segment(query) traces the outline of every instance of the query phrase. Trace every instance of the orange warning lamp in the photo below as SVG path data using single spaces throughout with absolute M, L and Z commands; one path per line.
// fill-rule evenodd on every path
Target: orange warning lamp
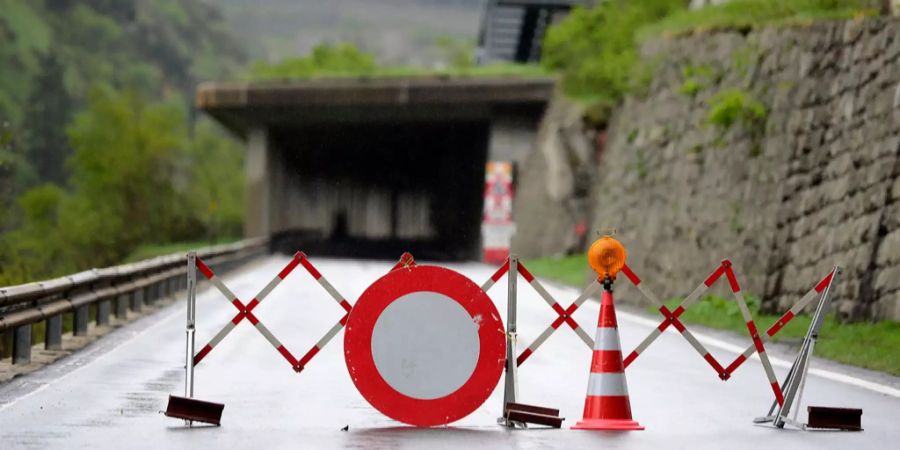
M 625 263 L 626 257 L 626 252 L 624 246 L 618 241 L 609 235 L 605 235 L 593 243 L 589 249 L 588 254 L 588 261 L 593 270 L 602 278 L 608 277 L 614 280 L 617 273 L 621 270 Z

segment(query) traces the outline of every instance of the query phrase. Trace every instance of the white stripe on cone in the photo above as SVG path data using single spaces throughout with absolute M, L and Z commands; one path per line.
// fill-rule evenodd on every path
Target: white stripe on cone
M 598 339 L 595 339 L 593 348 L 594 350 L 609 351 L 620 351 L 621 347 L 618 331 L 616 328 L 597 328 L 596 335 Z
M 589 384 L 587 392 L 587 396 L 628 396 L 625 373 L 590 373 Z

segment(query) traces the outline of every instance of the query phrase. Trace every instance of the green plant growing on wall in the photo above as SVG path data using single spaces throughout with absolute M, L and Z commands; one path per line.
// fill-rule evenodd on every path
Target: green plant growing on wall
M 680 93 L 689 97 L 694 97 L 703 87 L 700 82 L 693 78 L 687 78 L 682 84 L 679 88 L 679 93 Z
M 727 131 L 736 124 L 740 126 L 750 135 L 751 143 L 750 157 L 756 157 L 762 153 L 761 140 L 765 130 L 765 126 L 768 115 L 768 108 L 747 91 L 735 88 L 730 88 L 719 92 L 710 100 L 710 108 L 706 119 L 707 123 L 716 127 L 720 131 L 719 142 Z
M 736 124 L 743 126 L 749 132 L 762 132 L 768 115 L 768 108 L 751 94 L 741 89 L 731 88 L 720 92 L 711 99 L 709 112 L 707 116 L 707 122 L 722 130 L 726 131 Z
M 692 97 L 708 86 L 716 84 L 721 80 L 722 76 L 721 72 L 717 71 L 712 65 L 705 64 L 701 65 L 688 65 L 682 68 L 682 76 L 684 80 L 682 84 L 678 89 L 681 94 Z

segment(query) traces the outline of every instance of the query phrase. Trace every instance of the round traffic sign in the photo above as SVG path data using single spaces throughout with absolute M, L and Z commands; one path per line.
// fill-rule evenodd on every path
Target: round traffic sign
M 432 426 L 450 423 L 466 416 L 483 404 L 498 383 L 505 361 L 505 332 L 498 311 L 484 291 L 465 276 L 446 268 L 419 265 L 395 270 L 376 281 L 363 293 L 353 308 L 347 321 L 344 341 L 346 363 L 352 380 L 365 399 L 380 412 L 398 421 L 417 426 Z

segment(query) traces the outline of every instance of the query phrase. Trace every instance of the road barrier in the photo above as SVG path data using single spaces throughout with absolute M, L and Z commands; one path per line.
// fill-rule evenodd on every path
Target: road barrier
M 45 323 L 44 345 L 47 350 L 60 350 L 63 346 L 63 319 L 67 313 L 72 313 L 73 336 L 87 335 L 91 310 L 95 309 L 96 325 L 109 325 L 111 315 L 122 320 L 127 319 L 128 311 L 139 312 L 143 306 L 165 299 L 174 299 L 175 292 L 185 288 L 184 254 L 172 254 L 133 263 L 82 272 L 50 280 L 0 288 L 0 338 L 5 333 L 12 333 L 11 360 L 13 364 L 27 364 L 31 362 L 32 338 L 32 326 L 41 322 Z M 268 248 L 268 239 L 251 239 L 231 244 L 208 247 L 197 252 L 213 264 L 224 269 L 238 266 L 266 252 Z
M 730 261 L 724 260 L 673 310 L 668 309 L 625 262 L 624 248 L 609 236 L 599 240 L 620 253 L 589 254 L 589 260 L 599 276 L 565 309 L 514 255 L 509 257 L 481 287 L 452 270 L 434 266 L 419 266 L 408 252 L 382 277 L 375 281 L 352 306 L 300 251 L 287 264 L 249 303 L 237 298 L 200 257 L 189 256 L 189 287 L 185 398 L 174 398 L 172 416 L 188 419 L 193 416 L 218 425 L 223 405 L 193 400 L 193 370 L 244 318 L 251 322 L 298 374 L 345 326 L 344 355 L 353 383 L 372 406 L 393 419 L 416 426 L 443 425 L 468 415 L 486 400 L 505 368 L 503 415 L 497 421 L 508 427 L 525 426 L 526 422 L 558 427 L 562 420 L 556 409 L 520 404 L 517 369 L 564 323 L 592 350 L 591 374 L 583 417 L 575 429 L 644 429 L 632 419 L 624 371 L 671 325 L 725 381 L 754 353 L 758 353 L 779 412 L 769 418 L 780 426 L 791 421 L 786 415 L 802 395 L 802 381 L 826 303 L 840 269 L 836 266 L 763 334 L 759 334 Z M 303 267 L 344 312 L 343 317 L 298 360 L 252 312 L 298 265 Z M 727 366 L 723 366 L 685 326 L 680 317 L 719 280 L 726 279 L 753 343 Z M 622 354 L 612 296 L 612 285 L 619 271 L 659 310 L 664 320 L 624 359 Z M 203 274 L 239 312 L 195 355 L 193 341 L 194 284 L 190 278 L 196 269 Z M 763 342 L 775 335 L 817 297 L 820 303 L 801 355 L 784 384 L 778 384 Z M 516 353 L 517 280 L 520 275 L 558 316 L 520 354 Z M 603 292 L 595 340 L 571 316 L 602 288 Z M 486 293 L 506 274 L 509 282 L 506 329 Z M 832 423 L 842 417 L 847 428 L 853 428 L 856 411 L 815 407 L 816 420 L 810 423 Z M 474 320 L 477 332 L 474 340 L 463 340 Z M 462 313 L 455 329 L 452 315 Z M 393 368 L 399 367 L 406 371 L 400 377 Z M 409 377 L 410 367 L 419 375 Z
M 654 342 L 671 324 L 709 364 L 723 381 L 727 381 L 735 370 L 754 353 L 758 354 L 777 403 L 783 406 L 784 396 L 766 352 L 764 341 L 776 334 L 813 300 L 817 294 L 821 294 L 829 288 L 835 280 L 836 267 L 825 276 L 773 325 L 767 329 L 765 335 L 760 335 L 749 311 L 730 261 L 725 260 L 692 292 L 684 299 L 674 311 L 670 310 L 659 299 L 626 264 L 622 271 L 631 282 L 636 286 L 643 296 L 658 306 L 659 311 L 665 318 L 625 359 L 624 364 L 626 368 Z M 737 302 L 753 343 L 729 365 L 724 368 L 716 359 L 692 334 L 679 319 L 686 309 L 700 300 L 703 294 L 724 275 L 727 279 L 731 290 Z

